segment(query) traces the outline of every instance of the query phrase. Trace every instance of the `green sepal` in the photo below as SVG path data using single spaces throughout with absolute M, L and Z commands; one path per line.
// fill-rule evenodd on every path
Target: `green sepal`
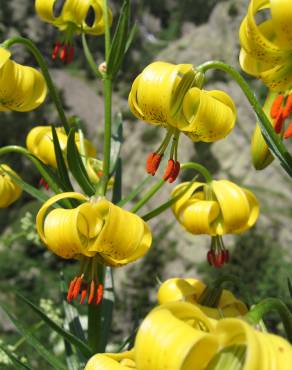
M 89 196 L 93 196 L 95 193 L 95 189 L 90 180 L 87 173 L 81 158 L 77 147 L 75 141 L 75 130 L 71 129 L 68 136 L 67 151 L 67 158 L 68 166 L 71 172 L 78 183 L 84 192 Z
M 107 63 L 107 74 L 113 78 L 114 78 L 119 70 L 123 60 L 125 54 L 128 37 L 129 22 L 130 16 L 130 4 L 129 0 L 124 0 L 121 10 L 120 15 L 116 29 L 113 38 Z

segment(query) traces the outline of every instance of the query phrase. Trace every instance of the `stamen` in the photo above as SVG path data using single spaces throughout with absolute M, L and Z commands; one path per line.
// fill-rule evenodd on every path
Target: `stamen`
M 83 303 L 86 297 L 88 288 L 88 284 L 86 283 L 85 283 L 83 288 L 81 292 L 80 303 L 80 304 L 84 304 Z
M 103 297 L 103 285 L 101 284 L 99 284 L 97 290 L 97 292 L 95 304 L 98 305 L 101 301 Z
M 270 112 L 271 117 L 274 119 L 277 117 L 282 108 L 282 104 L 284 100 L 284 96 L 282 95 L 278 95 L 275 99 L 272 105 Z
M 287 129 L 284 134 L 284 138 L 287 139 L 291 137 L 292 135 L 292 119 L 289 123 L 289 125 Z
M 90 291 L 88 300 L 88 304 L 91 304 L 94 298 L 95 286 L 94 282 L 92 279 L 90 287 Z
M 163 176 L 163 180 L 166 181 L 169 179 L 173 172 L 175 168 L 175 161 L 173 159 L 170 159 L 169 158 L 168 163 Z
M 82 281 L 84 276 L 83 274 L 79 277 L 78 277 L 74 287 L 72 297 L 73 299 L 77 299 L 77 298 L 79 294 L 82 283 Z
M 279 134 L 282 130 L 284 122 L 283 114 L 283 110 L 281 110 L 278 114 L 276 118 L 275 117 L 274 125 L 274 129 L 277 134 Z
M 67 295 L 67 301 L 70 302 L 72 301 L 73 297 L 73 292 L 75 284 L 77 280 L 77 277 L 75 277 L 70 283 Z
M 285 119 L 289 117 L 289 116 L 292 112 L 292 94 L 290 94 L 287 99 L 286 102 L 285 108 L 283 110 L 283 119 Z
M 65 63 L 66 62 L 67 52 L 67 45 L 63 45 L 60 52 L 59 56 L 60 56 L 61 61 Z
M 179 174 L 180 170 L 180 163 L 177 161 L 176 160 L 174 168 L 168 180 L 170 182 L 168 183 L 173 183 L 176 179 Z
M 73 46 L 71 45 L 70 47 L 69 45 L 67 51 L 66 64 L 70 64 L 74 58 L 75 50 Z M 69 52 L 68 50 L 69 48 Z
M 42 178 L 39 180 L 39 187 L 43 186 L 46 190 L 49 190 L 49 186 L 47 182 Z
M 51 57 L 53 61 L 57 58 L 59 51 L 62 45 L 61 44 L 59 41 L 57 41 L 53 49 Z
M 147 159 L 146 164 L 146 171 L 153 176 L 154 176 L 156 172 L 159 167 L 161 160 L 163 156 L 162 154 L 152 153 L 150 153 Z

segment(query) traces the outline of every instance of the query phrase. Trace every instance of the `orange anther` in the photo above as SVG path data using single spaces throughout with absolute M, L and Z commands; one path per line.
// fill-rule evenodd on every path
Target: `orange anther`
M 68 46 L 67 49 L 66 61 L 64 61 L 68 64 L 70 64 L 74 58 L 75 50 L 73 46 Z
M 274 129 L 277 134 L 279 134 L 281 131 L 283 127 L 284 121 L 283 114 L 283 110 L 281 110 L 278 114 L 274 121 Z
M 61 43 L 60 42 L 56 42 L 55 47 L 54 45 L 53 51 L 51 56 L 52 60 L 55 60 L 57 58 L 59 51 L 61 47 Z
M 91 304 L 94 298 L 95 286 L 94 282 L 92 279 L 90 287 L 90 291 L 88 300 L 88 304 Z
M 97 290 L 97 292 L 95 304 L 97 305 L 101 302 L 103 295 L 103 285 L 101 284 L 99 284 Z
M 292 112 L 292 94 L 290 95 L 289 95 L 286 101 L 285 108 L 284 106 L 283 113 L 283 118 L 286 119 Z
M 176 161 L 172 172 L 168 180 L 170 184 L 171 183 L 174 182 L 176 179 L 180 171 L 180 163 L 177 161 Z
M 287 139 L 291 137 L 292 135 L 292 119 L 289 123 L 289 125 L 287 129 L 284 134 L 284 138 Z
M 166 181 L 169 179 L 173 172 L 175 167 L 175 161 L 173 159 L 170 159 L 169 158 L 168 163 L 163 176 L 163 180 Z
M 67 295 L 67 301 L 70 302 L 72 301 L 73 297 L 73 292 L 75 284 L 77 280 L 77 277 L 75 277 L 70 283 Z
M 283 101 L 284 100 L 284 96 L 282 95 L 278 95 L 275 99 L 272 105 L 270 112 L 271 117 L 275 119 L 278 115 L 281 110 Z
M 80 300 L 80 304 L 84 304 L 83 303 L 86 297 L 87 293 L 87 285 L 86 283 L 86 287 L 82 289 L 81 294 Z
M 153 176 L 154 176 L 159 166 L 163 155 L 155 153 L 150 153 L 147 158 L 146 163 L 146 171 Z
M 82 283 L 83 275 L 79 277 L 78 277 L 74 287 L 73 289 L 72 298 L 75 299 L 78 297 Z

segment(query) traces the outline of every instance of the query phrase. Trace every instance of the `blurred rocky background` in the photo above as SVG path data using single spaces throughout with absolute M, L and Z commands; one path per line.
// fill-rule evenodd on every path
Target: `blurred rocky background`
M 231 263 L 218 271 L 206 265 L 205 258 L 210 242 L 210 237 L 196 237 L 186 233 L 175 221 L 169 210 L 150 222 L 154 235 L 153 248 L 142 261 L 115 271 L 116 308 L 111 340 L 112 344 L 118 345 L 132 332 L 134 327 L 156 302 L 155 292 L 160 280 L 176 276 L 200 277 L 209 282 L 220 274 L 233 274 L 247 287 L 253 303 L 267 296 L 282 297 L 289 304 L 287 284 L 292 265 L 290 248 L 292 239 L 290 229 L 292 212 L 291 201 L 291 181 L 276 160 L 263 172 L 256 172 L 251 165 L 250 142 L 256 119 L 240 88 L 225 73 L 216 71 L 207 73 L 206 89 L 223 89 L 232 96 L 238 109 L 237 126 L 226 139 L 212 144 L 194 143 L 183 137 L 179 147 L 179 158 L 181 162 L 193 160 L 206 165 L 217 179 L 227 178 L 253 190 L 261 202 L 261 215 L 256 227 L 242 236 L 228 236 L 223 238 L 231 254 Z M 127 107 L 127 98 L 133 78 L 152 60 L 161 60 L 176 63 L 190 63 L 197 65 L 211 59 L 220 59 L 239 69 L 238 60 L 239 47 L 238 36 L 239 25 L 247 8 L 248 0 L 228 0 L 224 1 L 206 0 L 132 0 L 133 17 L 137 23 L 138 29 L 134 43 L 127 56 L 115 86 L 113 109 L 115 113 L 122 112 L 124 119 L 124 143 L 122 148 L 123 170 L 123 196 L 127 195 L 134 187 L 146 177 L 144 167 L 147 154 L 158 147 L 164 131 L 135 120 Z M 68 280 L 79 268 L 75 262 L 62 261 L 49 253 L 37 240 L 34 228 L 34 216 L 40 205 L 25 194 L 18 202 L 8 209 L 0 210 L 0 278 L 1 282 L 0 299 L 13 304 L 14 298 L 13 290 L 17 289 L 36 303 L 43 299 L 51 299 L 54 303 L 52 310 L 59 307 L 61 299 L 59 292 L 59 272 L 63 269 Z M 50 58 L 52 46 L 58 35 L 53 27 L 40 21 L 34 13 L 34 2 L 23 0 L 0 0 L 0 28 L 1 40 L 14 35 L 29 37 L 36 43 L 48 60 L 53 78 L 59 89 L 68 115 L 77 115 L 82 119 L 87 136 L 96 144 L 100 157 L 102 153 L 103 103 L 101 82 L 95 80 L 86 66 L 80 42 L 76 37 L 76 58 L 70 66 L 65 67 L 60 63 L 51 63 Z M 36 125 L 58 123 L 56 113 L 48 98 L 47 103 L 31 113 L 1 113 L 0 124 L 1 133 L 0 142 L 1 146 L 14 144 L 25 145 L 25 138 L 29 130 Z M 10 163 L 28 183 L 38 186 L 39 176 L 31 164 L 16 155 L 10 155 L 0 160 Z M 173 185 L 166 184 L 158 194 L 138 213 L 142 215 L 167 200 Z M 14 344 L 18 335 L 14 328 L 5 318 L 0 316 L 2 339 Z M 98 63 L 103 62 L 103 39 L 88 37 L 88 42 Z M 13 47 L 15 60 L 35 65 L 35 60 L 21 47 Z M 16 314 L 25 317 L 27 323 L 33 325 L 36 319 L 22 306 L 15 309 Z M 248 80 L 262 101 L 266 92 L 256 81 Z M 121 1 L 110 1 L 116 17 L 118 14 Z M 270 317 L 269 325 L 277 331 L 277 318 Z M 182 173 L 180 181 L 192 178 L 193 173 Z M 30 350 L 21 342 L 19 346 L 25 356 Z M 47 331 L 40 329 L 39 335 L 47 339 Z M 58 342 L 53 336 L 50 340 L 52 346 Z

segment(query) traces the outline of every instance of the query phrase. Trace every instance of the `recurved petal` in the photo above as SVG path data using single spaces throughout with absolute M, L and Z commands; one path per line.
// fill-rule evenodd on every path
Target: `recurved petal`
M 22 192 L 22 188 L 16 183 L 11 175 L 16 176 L 14 177 L 19 178 L 19 176 L 8 166 L 4 164 L 0 164 L 0 208 L 5 208 L 12 204 L 13 203 L 20 197 Z
M 161 304 L 169 302 L 180 301 L 187 301 L 191 303 L 196 303 L 206 286 L 206 285 L 199 280 L 195 279 L 171 278 L 162 283 L 159 288 L 157 295 L 158 302 Z
M 247 189 L 243 188 L 242 187 L 243 193 L 244 191 L 246 197 L 249 204 L 249 216 L 247 221 L 245 225 L 242 227 L 238 229 L 234 230 L 234 233 L 241 233 L 247 230 L 253 226 L 256 222 L 259 216 L 260 207 L 256 197 L 255 196 L 252 192 Z
M 260 73 L 259 77 L 268 88 L 273 91 L 280 92 L 288 90 L 291 88 L 292 70 L 292 68 L 291 55 L 289 59 L 288 57 L 283 63 L 279 64 L 267 71 Z
M 245 370 L 258 370 L 258 365 L 261 364 L 261 370 L 279 369 L 284 370 L 289 370 L 291 365 L 292 357 L 292 347 L 287 341 L 280 337 L 271 334 L 259 332 L 242 320 L 238 319 L 223 319 L 218 321 L 216 332 L 218 336 L 220 336 L 222 346 L 226 348 L 236 345 L 241 345 L 246 346 L 246 355 L 241 359 Z
M 88 250 L 91 252 L 98 252 L 106 262 L 121 265 L 131 262 L 139 258 L 149 250 L 152 240 L 152 235 L 147 225 L 140 217 L 117 206 L 105 200 L 101 200 L 96 204 L 100 207 L 103 207 L 104 211 L 103 226 L 97 237 L 89 246 Z
M 38 15 L 45 21 L 52 23 L 55 21 L 55 18 L 53 14 L 53 8 L 56 1 L 57 0 L 35 0 L 35 9 Z
M 231 131 L 234 126 L 236 118 L 236 108 L 231 98 L 227 94 L 222 91 L 207 91 L 201 90 L 195 87 L 190 89 L 185 96 L 183 102 L 183 113 L 185 118 L 185 122 L 179 126 L 179 129 L 185 133 L 194 141 L 212 142 L 223 138 Z
M 192 202 L 196 199 L 201 199 L 201 197 L 197 197 L 195 192 L 200 188 L 204 187 L 205 183 L 195 182 L 189 187 L 189 189 L 185 191 L 185 189 L 191 184 L 188 182 L 184 182 L 175 187 L 171 194 L 172 199 L 173 198 L 177 196 L 182 193 L 183 193 L 179 199 L 172 205 L 172 210 L 175 216 L 178 220 L 178 221 L 182 223 L 183 211 L 183 210 L 191 198 Z
M 220 214 L 220 209 L 218 203 L 215 201 L 208 201 L 204 200 L 202 201 L 198 201 L 190 205 L 183 210 L 182 223 L 186 230 L 193 234 L 205 234 L 214 235 L 214 229 L 212 224 Z
M 218 349 L 218 339 L 213 334 L 197 329 L 198 323 L 200 323 L 200 328 L 205 327 L 207 331 L 212 331 L 214 324 L 198 308 L 191 304 L 184 302 L 177 302 L 160 306 L 152 311 L 145 319 L 139 329 L 136 337 L 135 346 L 135 357 L 138 370 L 147 370 L 152 369 L 161 370 L 165 369 L 178 370 L 184 370 L 191 369 L 195 370 L 204 369 L 208 363 L 210 358 L 215 354 Z
M 111 354 L 112 353 L 98 354 L 94 355 L 87 363 L 84 370 L 121 370 L 132 369 L 130 370 L 136 369 L 136 365 L 134 361 L 134 356 L 133 351 L 126 351 L 128 352 Z
M 288 0 L 271 0 L 270 3 L 271 12 L 273 23 L 274 28 L 277 35 L 280 43 L 282 47 L 285 47 L 291 49 L 292 45 L 292 11 L 291 2 Z
M 221 180 L 217 181 L 212 181 L 212 188 L 220 207 L 222 222 L 219 222 L 216 226 L 216 234 L 221 235 L 225 233 L 232 233 L 237 230 L 245 226 L 248 222 L 250 215 L 250 207 L 249 202 L 245 193 L 240 187 L 233 183 L 229 181 L 225 180 Z
M 0 70 L 2 67 L 7 61 L 10 57 L 11 55 L 10 51 L 4 48 L 0 47 Z
M 49 211 L 50 207 L 60 200 L 65 199 L 72 198 L 77 200 L 86 201 L 87 199 L 84 195 L 73 192 L 59 194 L 54 196 L 44 203 L 38 212 L 36 219 L 36 227 L 39 235 L 44 244 L 54 253 L 64 258 L 73 258 L 84 249 L 83 245 L 84 241 L 78 228 L 78 225 L 81 229 L 80 224 L 85 221 L 80 218 L 78 208 L 72 209 L 65 209 L 59 208 Z

